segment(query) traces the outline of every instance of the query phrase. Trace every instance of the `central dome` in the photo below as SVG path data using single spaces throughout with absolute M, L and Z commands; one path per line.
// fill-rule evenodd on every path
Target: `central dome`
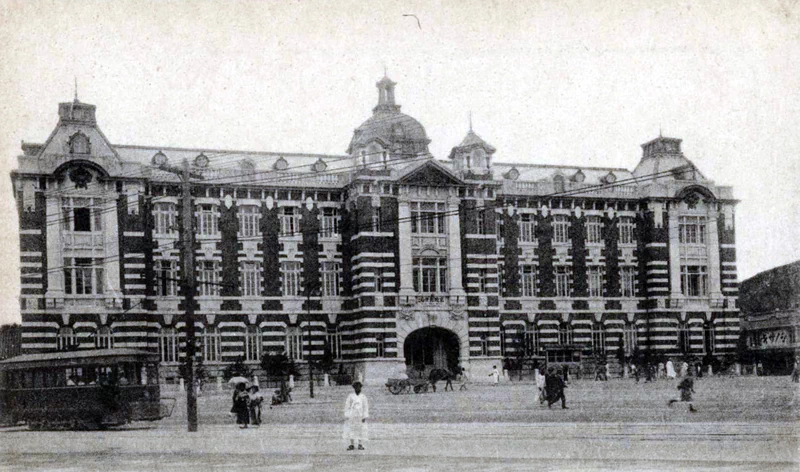
M 379 103 L 373 110 L 373 115 L 354 131 L 353 137 L 346 153 L 353 155 L 368 151 L 372 153 L 385 151 L 394 156 L 407 156 L 411 157 L 421 154 L 429 154 L 428 145 L 430 141 L 427 136 L 424 127 L 415 119 L 400 112 L 400 106 L 395 104 L 394 95 L 394 88 L 396 84 L 386 77 L 376 84 L 379 90 Z

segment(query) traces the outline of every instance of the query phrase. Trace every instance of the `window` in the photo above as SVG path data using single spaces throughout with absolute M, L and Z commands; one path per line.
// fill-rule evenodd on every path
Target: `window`
M 521 293 L 523 297 L 536 297 L 536 266 L 532 264 L 522 264 L 520 267 L 520 273 Z
M 245 237 L 254 237 L 259 235 L 259 224 L 261 215 L 259 207 L 254 205 L 245 205 L 238 208 L 239 232 L 240 236 Z
M 339 294 L 340 280 L 339 263 L 335 262 L 322 262 L 322 272 L 323 294 L 325 296 L 338 296 Z
M 573 328 L 570 324 L 566 323 L 562 323 L 559 327 L 558 336 L 559 334 L 559 344 L 564 345 L 568 345 L 573 344 L 574 340 L 574 332 Z
M 706 239 L 705 235 L 706 231 L 706 218 L 702 216 L 681 216 L 679 224 L 679 237 L 680 243 L 689 244 L 706 244 Z
M 630 244 L 634 243 L 634 221 L 632 217 L 620 217 L 618 221 L 619 243 L 622 244 Z
M 201 340 L 202 354 L 202 359 L 207 362 L 216 362 L 221 360 L 220 345 L 221 338 L 219 328 L 215 327 L 206 327 L 200 336 Z
M 113 337 L 113 333 L 110 327 L 106 326 L 103 326 L 98 329 L 95 340 L 95 344 L 96 348 L 101 349 L 112 349 L 114 346 Z
M 98 232 L 102 231 L 102 225 L 103 205 L 102 199 L 97 198 L 79 197 L 65 197 L 62 202 L 63 208 L 65 226 L 67 231 L 82 232 Z
M 178 362 L 178 350 L 179 344 L 177 332 L 174 328 L 162 328 L 159 333 L 159 353 L 161 362 L 165 363 L 170 362 Z
M 529 243 L 535 242 L 535 220 L 534 215 L 530 214 L 521 214 L 519 222 L 519 241 Z
M 63 327 L 59 329 L 57 340 L 57 348 L 61 351 L 65 350 L 69 350 L 77 347 L 79 343 L 76 335 L 71 327 Z
M 293 207 L 282 207 L 280 215 L 281 227 L 281 232 L 280 236 L 285 237 L 290 237 L 300 233 L 300 217 L 299 210 Z
M 262 335 L 260 327 L 256 326 L 247 326 L 245 334 L 245 361 L 260 361 L 262 350 Z
M 488 281 L 489 275 L 487 269 L 478 269 L 478 291 L 485 294 L 488 290 Z
M 703 330 L 704 350 L 706 354 L 714 354 L 716 350 L 715 341 L 716 341 L 714 328 L 712 323 L 708 322 L 704 324 Z
M 707 295 L 708 274 L 706 266 L 698 265 L 681 265 L 681 290 L 684 295 L 688 297 L 702 297 Z
M 321 237 L 336 237 L 339 233 L 340 218 L 338 213 L 338 209 L 334 208 L 323 208 L 321 227 Z
M 342 334 L 339 332 L 338 327 L 334 326 L 334 327 L 328 329 L 326 336 L 326 344 L 331 353 L 332 357 L 336 360 L 342 360 Z
M 419 293 L 445 293 L 448 291 L 447 268 L 447 258 L 435 258 L 426 257 L 422 258 L 413 258 L 413 276 L 414 290 Z
M 586 230 L 586 239 L 587 243 L 592 244 L 599 244 L 603 242 L 603 223 L 601 217 L 597 216 L 587 216 L 586 219 L 585 232 Z
M 556 295 L 556 297 L 570 297 L 570 278 L 569 267 L 562 265 L 555 266 Z
M 102 265 L 102 259 L 80 258 L 64 258 L 64 267 L 65 293 L 75 295 L 90 295 L 103 294 L 104 278 L 104 271 Z
M 480 350 L 481 354 L 479 355 L 484 356 L 484 357 L 489 356 L 489 342 L 488 337 L 485 333 L 480 336 Z
M 625 354 L 629 356 L 632 355 L 638 344 L 638 340 L 637 329 L 635 323 L 625 323 L 623 330 L 623 345 Z
M 631 297 L 635 296 L 635 268 L 631 266 L 624 266 L 620 268 L 621 272 L 621 297 Z
M 476 212 L 476 234 L 487 234 L 487 230 L 486 213 L 484 209 L 478 209 Z
M 603 296 L 603 276 L 602 271 L 600 266 L 588 266 L 588 280 L 589 296 L 597 298 Z
M 536 325 L 531 323 L 527 323 L 525 328 L 523 341 L 524 343 L 524 352 L 525 356 L 534 356 L 538 354 L 539 350 L 539 333 L 538 329 Z
M 219 263 L 215 261 L 200 261 L 199 282 L 197 289 L 200 296 L 218 296 L 220 287 L 219 280 Z
M 445 222 L 444 218 L 445 204 L 433 202 L 411 202 L 411 213 L 412 233 L 433 234 L 445 234 Z
M 285 342 L 285 346 L 287 357 L 294 360 L 303 360 L 303 335 L 299 328 L 295 327 L 287 329 Z
M 569 220 L 568 216 L 564 215 L 555 215 L 553 218 L 553 241 L 556 243 L 569 243 Z
M 600 323 L 595 323 L 592 327 L 592 346 L 593 352 L 597 353 L 604 354 L 606 350 L 606 335 L 605 326 Z
M 156 296 L 176 296 L 177 292 L 178 276 L 177 277 L 176 261 L 166 260 L 156 260 L 155 268 L 156 276 Z
M 261 272 L 260 264 L 255 261 L 243 261 L 241 264 L 241 294 L 245 297 L 256 297 L 261 295 Z
M 386 279 L 382 273 L 376 271 L 375 275 L 374 290 L 376 292 L 384 292 L 388 291 L 387 283 Z M 375 269 L 378 270 L 380 269 Z
M 385 357 L 386 352 L 385 341 L 385 334 L 376 334 L 375 340 L 376 344 L 376 357 L 381 358 Z
M 561 193 L 565 192 L 565 178 L 561 175 L 556 175 L 553 179 L 554 185 L 554 189 L 556 193 Z
M 155 203 L 153 212 L 154 216 L 154 232 L 161 235 L 172 234 L 176 233 L 176 221 L 177 215 L 176 204 L 160 202 L 162 203 Z
M 380 207 L 377 208 L 373 208 L 372 217 L 372 232 L 382 232 L 382 212 Z
M 283 296 L 295 296 L 299 295 L 300 287 L 300 277 L 301 267 L 300 262 L 282 262 L 281 264 L 283 283 Z
M 218 231 L 218 214 L 216 206 L 208 204 L 199 205 L 198 218 L 199 227 L 198 230 L 200 235 L 217 235 Z
M 679 323 L 678 328 L 678 332 L 677 345 L 679 352 L 686 354 L 690 352 L 690 332 L 687 323 Z
M 70 152 L 74 154 L 89 154 L 90 150 L 90 143 L 88 137 L 83 134 L 79 132 L 72 136 L 69 142 L 70 146 Z

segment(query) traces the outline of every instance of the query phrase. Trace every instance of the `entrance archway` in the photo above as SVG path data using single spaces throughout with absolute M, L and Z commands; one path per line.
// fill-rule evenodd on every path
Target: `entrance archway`
M 446 369 L 454 374 L 459 364 L 459 340 L 457 335 L 451 331 L 440 327 L 426 327 L 411 332 L 406 338 L 404 344 L 405 361 L 407 366 L 424 372 L 426 376 L 433 369 Z

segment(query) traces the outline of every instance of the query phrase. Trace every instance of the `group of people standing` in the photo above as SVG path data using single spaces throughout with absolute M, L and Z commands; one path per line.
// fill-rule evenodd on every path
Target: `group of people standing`
M 249 424 L 258 427 L 261 423 L 261 406 L 263 402 L 263 396 L 259 391 L 258 385 L 253 385 L 248 388 L 245 383 L 237 384 L 233 394 L 233 404 L 231 409 L 231 413 L 235 414 L 237 423 L 241 429 L 247 428 Z

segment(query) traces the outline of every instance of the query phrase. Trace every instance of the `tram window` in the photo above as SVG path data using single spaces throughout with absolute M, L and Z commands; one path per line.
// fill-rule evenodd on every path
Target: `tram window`
M 24 383 L 23 388 L 32 388 L 33 386 L 33 372 L 29 371 L 28 371 L 24 373 Z
M 36 388 L 40 388 L 38 389 L 44 388 L 44 372 L 40 370 L 36 370 L 34 371 L 33 372 L 33 387 Z

